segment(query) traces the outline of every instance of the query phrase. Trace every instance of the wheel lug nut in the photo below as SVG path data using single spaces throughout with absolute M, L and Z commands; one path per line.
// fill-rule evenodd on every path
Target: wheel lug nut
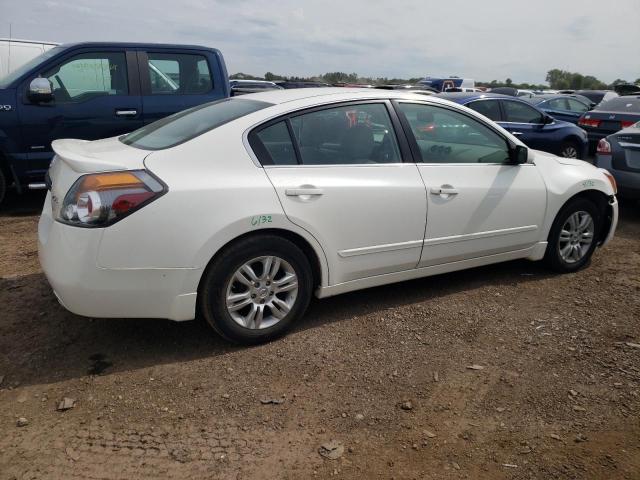
M 251 297 L 252 298 L 256 298 L 256 294 L 252 294 Z
M 267 281 L 266 284 L 268 286 L 272 283 L 269 281 Z
M 261 300 L 260 303 L 263 304 L 266 302 L 263 300 Z

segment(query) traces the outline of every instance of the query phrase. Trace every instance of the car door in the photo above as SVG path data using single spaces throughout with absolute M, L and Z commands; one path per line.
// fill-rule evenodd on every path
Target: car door
M 357 279 L 415 268 L 420 258 L 426 219 L 426 193 L 424 184 L 407 146 L 396 136 L 389 103 L 377 101 L 319 108 L 273 122 L 252 133 L 250 141 L 262 162 L 289 220 L 312 234 L 322 246 L 329 265 L 329 283 L 333 285 Z
M 503 111 L 503 119 L 499 124 L 508 131 L 519 138 L 521 141 L 531 148 L 549 151 L 548 143 L 548 136 L 545 131 L 544 114 L 530 105 L 522 101 L 502 99 L 500 101 Z
M 212 69 L 217 67 L 209 64 L 209 60 L 202 52 L 194 51 L 175 51 L 167 50 L 157 51 L 150 50 L 138 52 L 138 59 L 140 67 L 142 87 L 142 98 L 145 124 L 152 122 L 185 109 L 217 99 L 214 90 L 214 75 Z
M 18 104 L 24 150 L 28 156 L 29 174 L 33 178 L 43 177 L 53 155 L 51 141 L 61 138 L 75 138 L 89 140 L 111 137 L 132 131 L 142 125 L 138 75 L 135 59 L 122 48 L 95 50 L 75 50 L 53 66 L 49 66 L 38 75 L 49 80 L 53 87 L 54 100 L 48 103 L 34 103 L 28 99 L 26 92 L 33 77 L 28 79 L 21 87 L 24 99 Z
M 511 164 L 509 158 L 508 140 L 487 123 L 450 107 L 403 101 L 398 101 L 396 105 L 419 162 L 418 167 L 427 188 L 428 211 L 424 245 L 419 266 L 424 267 L 526 249 L 541 241 L 541 232 L 546 204 L 546 187 L 534 164 Z

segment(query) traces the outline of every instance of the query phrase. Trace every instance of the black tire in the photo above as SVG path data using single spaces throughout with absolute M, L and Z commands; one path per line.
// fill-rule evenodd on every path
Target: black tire
M 235 343 L 249 345 L 267 342 L 283 335 L 304 315 L 310 301 L 313 288 L 313 275 L 309 261 L 300 248 L 290 241 L 281 237 L 269 234 L 252 236 L 238 241 L 225 248 L 209 266 L 205 272 L 199 289 L 198 302 L 199 311 L 210 326 L 224 338 Z M 273 255 L 285 260 L 294 270 L 298 280 L 298 292 L 292 307 L 283 319 L 268 328 L 252 329 L 241 326 L 231 317 L 226 307 L 227 288 L 235 272 L 244 264 L 258 257 Z
M 6 176 L 1 166 L 0 167 L 0 207 L 2 207 L 2 205 L 6 197 L 7 189 L 8 189 L 7 180 Z
M 597 245 L 603 222 L 603 210 L 597 206 L 594 202 L 586 198 L 582 198 L 578 197 L 568 202 L 560 211 L 556 217 L 550 231 L 544 261 L 548 267 L 557 272 L 562 273 L 571 273 L 579 270 L 589 263 L 591 257 Z M 581 259 L 572 263 L 565 261 L 561 256 L 559 247 L 561 230 L 571 215 L 581 211 L 589 213 L 593 219 L 594 223 L 594 237 L 587 251 Z
M 563 142 L 560 149 L 559 156 L 566 158 L 570 158 L 581 159 L 583 156 L 580 151 L 580 148 L 577 142 L 569 140 Z M 567 155 L 569 151 L 575 151 L 575 156 Z

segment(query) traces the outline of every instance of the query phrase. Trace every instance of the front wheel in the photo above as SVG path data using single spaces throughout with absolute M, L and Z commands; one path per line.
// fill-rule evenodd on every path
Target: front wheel
M 262 235 L 241 240 L 233 244 L 218 256 L 205 273 L 199 295 L 199 308 L 209 325 L 224 338 L 237 343 L 254 344 L 265 342 L 282 335 L 303 315 L 309 303 L 313 286 L 311 267 L 308 260 L 300 248 L 288 240 L 274 235 Z
M 602 220 L 602 214 L 596 205 L 591 201 L 585 198 L 576 198 L 565 205 L 558 214 L 553 224 L 549 235 L 547 248 L 544 259 L 548 266 L 554 270 L 563 273 L 567 273 L 577 271 L 588 263 L 597 245 L 597 236 L 600 231 Z
M 580 159 L 581 157 L 580 150 L 577 143 L 571 141 L 567 141 L 562 144 L 560 151 L 560 156 L 566 158 Z

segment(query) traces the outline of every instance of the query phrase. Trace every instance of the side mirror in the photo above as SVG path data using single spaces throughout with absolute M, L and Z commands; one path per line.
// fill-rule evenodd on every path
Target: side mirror
M 39 77 L 32 80 L 29 86 L 28 93 L 28 97 L 31 102 L 36 103 L 47 103 L 53 101 L 54 96 L 53 95 L 52 85 L 48 79 Z
M 520 145 L 512 145 L 509 152 L 510 159 L 512 164 L 523 164 L 527 162 L 528 158 L 528 148 L 524 146 Z
M 546 115 L 543 119 L 543 124 L 546 125 L 553 123 L 555 121 L 554 118 L 548 115 Z

